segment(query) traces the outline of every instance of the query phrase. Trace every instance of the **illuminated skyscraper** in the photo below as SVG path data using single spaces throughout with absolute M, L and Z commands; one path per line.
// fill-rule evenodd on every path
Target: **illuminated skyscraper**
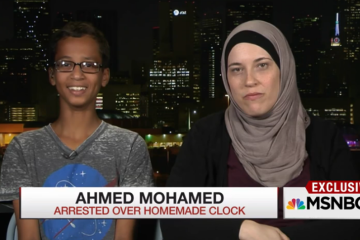
M 22 122 L 37 121 L 37 110 L 36 106 L 32 105 L 27 105 L 29 106 L 23 105 L 10 105 L 9 108 L 9 122 Z
M 34 42 L 35 46 L 35 56 L 34 63 L 32 67 L 36 70 L 42 70 L 46 71 L 48 66 L 47 46 L 48 44 L 51 31 L 51 25 L 49 9 L 49 0 L 14 0 L 14 31 L 15 37 L 19 40 L 30 40 Z
M 177 126 L 178 114 L 178 109 L 180 104 L 182 105 L 189 102 L 193 102 L 191 99 L 192 91 L 191 87 L 190 70 L 192 67 L 185 58 L 175 60 L 162 58 L 162 60 L 154 60 L 153 66 L 150 68 L 149 83 L 149 97 L 150 111 L 154 123 L 158 126 Z
M 116 96 L 116 110 L 120 110 L 123 113 L 125 113 L 135 117 L 135 118 L 139 118 L 141 113 L 140 108 L 140 94 L 138 90 L 137 92 L 117 93 Z
M 352 62 L 357 62 L 360 58 L 360 0 L 337 0 L 337 9 L 340 13 L 341 27 L 342 31 L 341 36 L 341 40 L 343 48 L 345 55 L 345 60 Z
M 38 121 L 38 107 L 35 105 L 23 105 L 18 104 L 16 105 L 0 105 L 0 121 L 3 122 L 33 122 Z
M 339 14 L 339 20 L 340 24 L 339 29 L 341 36 L 342 55 L 341 59 L 343 63 L 341 71 L 343 76 L 346 80 L 349 90 L 349 96 L 358 98 L 360 95 L 360 81 L 358 81 L 358 77 L 360 74 L 360 70 L 359 66 L 360 62 L 360 0 L 336 0 L 337 11 Z
M 336 13 L 336 18 L 334 31 L 335 33 L 330 40 L 330 47 L 328 46 L 323 50 L 321 51 L 320 60 L 320 93 L 327 96 L 332 97 L 349 97 L 349 89 L 348 87 L 349 79 L 346 75 L 345 70 L 347 67 L 344 60 L 345 55 L 343 51 L 342 41 L 342 37 L 340 35 L 340 28 L 339 13 Z
M 225 94 L 223 90 L 222 84 L 220 64 L 221 57 L 222 43 L 222 33 L 223 29 L 222 18 L 218 11 L 217 13 L 211 14 L 204 14 L 200 20 L 201 38 L 201 80 L 202 78 L 201 85 L 202 99 L 221 97 L 224 97 Z
M 339 20 L 339 13 L 336 13 L 335 31 L 335 35 L 331 38 L 331 46 L 335 47 L 340 46 L 341 46 L 340 37 Z
M 200 102 L 200 31 L 196 15 L 196 8 L 194 2 L 174 3 L 167 1 L 161 1 L 159 4 L 159 28 L 153 29 L 154 49 L 154 59 L 149 71 L 149 83 L 148 85 L 150 114 L 154 123 L 158 126 L 178 126 L 178 107 L 187 103 L 192 102 L 196 104 Z
M 117 110 L 130 116 L 130 115 L 135 118 L 139 118 L 142 114 L 141 107 L 141 85 L 126 84 L 122 84 L 110 83 L 106 88 L 102 88 L 98 96 L 98 101 L 99 107 L 102 103 L 102 109 L 107 110 Z M 100 94 L 102 94 L 101 97 L 102 101 L 100 101 Z

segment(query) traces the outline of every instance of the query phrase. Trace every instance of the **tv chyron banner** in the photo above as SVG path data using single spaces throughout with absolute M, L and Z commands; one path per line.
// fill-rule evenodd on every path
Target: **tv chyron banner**
M 302 188 L 295 187 L 293 188 L 284 188 L 284 218 L 289 219 L 360 219 L 360 181 L 309 181 L 306 187 Z
M 67 219 L 73 223 L 77 219 L 111 219 L 172 218 L 278 218 L 278 191 L 277 187 L 267 188 L 174 188 L 111 187 L 94 188 L 90 187 L 69 187 L 28 187 L 20 188 L 20 218 L 27 219 Z

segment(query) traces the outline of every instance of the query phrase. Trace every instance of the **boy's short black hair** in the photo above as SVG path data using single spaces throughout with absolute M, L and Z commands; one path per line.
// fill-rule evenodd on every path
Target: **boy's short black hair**
M 87 35 L 91 37 L 98 43 L 100 52 L 102 59 L 102 63 L 101 63 L 104 68 L 108 68 L 110 60 L 110 48 L 108 42 L 101 31 L 94 27 L 91 23 L 83 22 L 69 22 L 61 29 L 53 34 L 50 43 L 49 53 L 50 59 L 50 65 L 53 65 L 57 49 L 57 45 L 59 41 L 67 37 L 72 37 L 79 38 L 83 36 Z

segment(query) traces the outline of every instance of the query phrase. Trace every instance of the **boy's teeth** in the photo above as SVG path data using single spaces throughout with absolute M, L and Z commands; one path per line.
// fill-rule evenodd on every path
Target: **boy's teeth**
M 79 90 L 84 90 L 87 88 L 83 87 L 69 87 L 70 90 L 81 91 Z

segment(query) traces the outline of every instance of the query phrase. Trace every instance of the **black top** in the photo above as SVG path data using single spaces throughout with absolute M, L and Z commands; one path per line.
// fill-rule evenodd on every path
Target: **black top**
M 224 112 L 220 112 L 199 120 L 193 127 L 185 139 L 167 182 L 167 187 L 228 187 L 227 162 L 231 141 L 225 125 Z M 334 123 L 311 116 L 311 124 L 306 130 L 306 147 L 310 160 L 310 174 L 311 180 L 360 180 L 359 176 L 354 167 L 351 157 L 351 153 L 344 139 Z M 238 237 L 242 219 L 163 219 L 160 226 L 165 240 L 187 239 L 226 240 L 238 240 Z M 325 240 L 351 240 L 360 238 L 360 221 L 354 220 L 308 220 L 305 224 L 280 228 L 291 240 Z

